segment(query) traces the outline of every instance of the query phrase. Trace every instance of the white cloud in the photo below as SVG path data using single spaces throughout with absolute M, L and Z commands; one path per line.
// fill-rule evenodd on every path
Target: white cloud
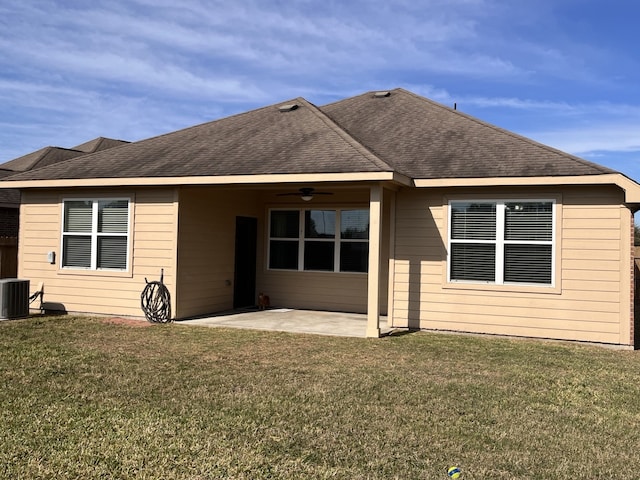
M 378 5 L 367 2 L 356 2 L 347 8 L 340 4 L 315 2 L 274 5 L 260 2 L 209 2 L 187 1 L 177 4 L 137 3 L 114 1 L 94 4 L 78 9 L 60 4 L 55 8 L 16 6 L 7 12 L 10 16 L 32 18 L 31 27 L 7 22 L 5 34 L 0 34 L 0 48 L 23 60 L 23 69 L 36 66 L 69 79 L 73 76 L 125 82 L 140 88 L 181 91 L 200 89 L 206 96 L 213 76 L 224 79 L 212 89 L 233 96 L 236 90 L 255 97 L 261 94 L 252 75 L 270 76 L 284 82 L 287 76 L 306 77 L 312 82 L 320 74 L 330 75 L 350 71 L 357 75 L 377 69 L 389 68 L 392 72 L 399 65 L 415 65 L 424 70 L 465 75 L 474 74 L 489 76 L 522 74 L 521 70 L 507 59 L 493 54 L 479 54 L 462 47 L 461 42 L 474 41 L 477 35 L 472 6 L 478 2 L 462 2 L 463 6 L 423 3 L 417 11 L 415 5 L 393 2 Z
M 566 36 L 556 16 L 557 2 L 513 3 L 490 0 L 393 0 L 386 1 L 266 0 L 95 0 L 91 2 L 34 0 L 26 2 L 5 2 L 0 8 L 0 100 L 6 108 L 0 114 L 0 160 L 52 143 L 67 146 L 101 135 L 133 140 L 301 95 L 320 105 L 369 90 L 401 86 L 445 104 L 458 106 L 484 119 L 499 116 L 502 126 L 574 153 L 611 149 L 624 152 L 638 147 L 635 132 L 640 124 L 640 106 L 603 101 L 606 92 L 575 100 L 570 94 L 584 83 L 608 85 L 607 80 L 623 73 L 598 70 L 608 51 L 594 41 Z
M 604 123 L 584 128 L 556 128 L 552 131 L 544 131 L 530 132 L 528 136 L 536 140 L 564 151 L 578 155 L 585 155 L 597 152 L 640 152 L 640 121 L 632 125 L 608 124 Z
M 526 118 L 527 126 L 522 128 L 521 134 L 564 151 L 578 155 L 592 155 L 596 152 L 633 152 L 640 151 L 640 105 L 625 104 L 597 101 L 591 103 L 527 99 L 511 97 L 462 96 L 457 99 L 467 107 L 471 107 L 480 112 L 477 116 L 483 117 L 482 112 L 499 112 L 502 117 L 510 117 L 514 119 Z M 454 98 L 447 91 L 443 96 Z

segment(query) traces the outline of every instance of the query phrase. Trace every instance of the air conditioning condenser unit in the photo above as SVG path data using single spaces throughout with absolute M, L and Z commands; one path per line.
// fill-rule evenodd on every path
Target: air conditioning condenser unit
M 29 295 L 30 281 L 18 279 L 2 279 L 0 282 L 0 320 L 28 317 L 29 313 Z

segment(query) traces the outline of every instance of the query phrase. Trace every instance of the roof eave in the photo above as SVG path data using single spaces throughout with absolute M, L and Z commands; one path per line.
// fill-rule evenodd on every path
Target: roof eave
M 387 181 L 407 186 L 412 185 L 411 179 L 396 172 L 387 171 L 383 172 L 322 173 L 282 174 L 215 176 L 163 177 L 111 178 L 64 179 L 48 180 L 28 180 L 0 181 L 0 188 L 16 188 L 21 189 L 44 188 L 70 188 L 93 187 L 142 186 L 169 186 L 192 185 L 237 185 L 291 183 L 305 183 L 367 181 Z
M 526 186 L 547 186 L 570 185 L 615 185 L 621 188 L 625 193 L 625 203 L 640 203 L 640 184 L 619 173 L 609 173 L 611 174 L 568 176 L 530 177 L 499 177 L 477 178 L 449 178 L 427 179 L 414 179 L 415 187 L 422 188 L 459 187 Z

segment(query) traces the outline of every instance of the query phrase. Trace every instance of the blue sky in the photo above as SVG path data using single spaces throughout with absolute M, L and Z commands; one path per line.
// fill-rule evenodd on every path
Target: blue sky
M 640 181 L 640 57 L 637 53 L 640 4 L 634 1 L 544 0 L 372 0 L 96 0 L 56 1 L 22 0 L 0 4 L 0 163 L 49 145 L 71 147 L 99 136 L 134 141 L 301 96 L 318 106 L 367 91 L 402 87 L 462 111 L 499 126 L 620 171 Z

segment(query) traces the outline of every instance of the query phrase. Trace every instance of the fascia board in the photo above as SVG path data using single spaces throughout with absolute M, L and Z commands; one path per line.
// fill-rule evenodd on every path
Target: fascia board
M 640 203 L 640 185 L 622 174 L 616 173 L 612 174 L 575 176 L 531 177 L 501 177 L 479 178 L 456 178 L 434 179 L 414 179 L 415 187 L 422 188 L 465 187 L 485 187 L 534 186 L 584 185 L 616 185 L 625 191 L 625 203 Z

